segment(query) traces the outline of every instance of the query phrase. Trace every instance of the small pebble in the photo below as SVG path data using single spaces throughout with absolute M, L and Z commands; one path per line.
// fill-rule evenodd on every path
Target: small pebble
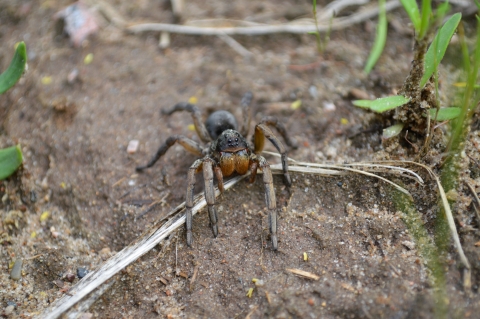
M 371 99 L 370 95 L 366 92 L 360 89 L 356 88 L 352 88 L 349 93 L 350 93 L 351 96 L 356 99 L 366 100 L 370 100 Z
M 17 304 L 13 301 L 7 301 L 7 306 L 13 306 L 15 309 L 17 306 Z
M 76 68 L 75 68 L 68 74 L 67 78 L 67 82 L 70 84 L 73 84 L 77 79 L 79 74 L 79 70 Z
M 4 313 L 6 317 L 7 317 L 13 313 L 15 307 L 11 305 L 9 307 L 8 305 L 5 309 Z
M 316 86 L 312 85 L 311 85 L 308 90 L 308 91 L 310 95 L 313 99 L 317 99 L 318 97 L 318 90 Z
M 71 283 L 72 282 L 75 280 L 75 275 L 72 273 L 68 273 L 64 276 L 65 280 L 66 280 Z
M 77 275 L 79 279 L 81 279 L 87 275 L 88 274 L 88 270 L 86 268 L 82 267 L 78 267 L 77 270 Z
M 127 147 L 127 152 L 128 154 L 132 154 L 138 151 L 139 141 L 137 140 L 130 140 Z
M 323 104 L 323 108 L 325 112 L 331 112 L 336 110 L 336 107 L 334 103 L 330 102 L 324 102 Z
M 10 277 L 14 280 L 19 280 L 21 277 L 21 272 L 23 261 L 22 259 L 17 259 L 14 264 L 11 271 Z

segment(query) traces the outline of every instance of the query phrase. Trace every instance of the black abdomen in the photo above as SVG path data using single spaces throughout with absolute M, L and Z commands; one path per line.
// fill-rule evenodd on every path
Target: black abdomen
M 228 111 L 221 110 L 213 113 L 209 116 L 205 124 L 208 132 L 212 139 L 215 140 L 221 135 L 221 133 L 228 129 L 237 130 L 237 123 L 235 117 Z

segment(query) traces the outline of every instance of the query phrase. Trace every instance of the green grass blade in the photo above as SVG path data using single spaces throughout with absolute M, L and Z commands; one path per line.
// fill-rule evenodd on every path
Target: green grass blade
M 8 177 L 16 171 L 21 164 L 23 160 L 23 156 L 19 145 L 3 149 L 0 149 L 0 181 Z
M 431 0 L 422 0 L 421 18 L 420 25 L 420 29 L 418 33 L 418 38 L 419 40 L 424 38 L 427 33 L 428 29 L 430 25 L 430 16 L 432 11 L 431 8 Z
M 0 94 L 2 94 L 10 88 L 19 80 L 22 75 L 25 68 L 26 63 L 27 59 L 25 42 L 21 41 L 18 45 L 16 49 L 15 54 L 9 66 L 6 71 L 0 74 Z
M 444 24 L 438 32 L 428 50 L 425 56 L 425 71 L 420 83 L 420 85 L 422 88 L 437 68 L 443 58 L 451 38 L 456 30 L 461 18 L 461 13 L 456 13 Z
M 413 25 L 416 32 L 417 33 L 419 32 L 421 23 L 420 14 L 417 4 L 415 0 L 400 0 L 400 1 L 409 17 Z
M 447 108 L 442 108 L 438 110 L 438 115 L 436 109 L 429 109 L 430 117 L 431 119 L 435 119 L 435 114 L 436 116 L 436 121 L 444 121 L 451 120 L 456 118 L 460 115 L 461 111 L 461 108 L 457 107 L 449 107 Z
M 379 17 L 375 41 L 368 59 L 365 67 L 364 71 L 367 75 L 372 70 L 384 49 L 386 41 L 387 31 L 387 24 L 385 4 L 385 0 L 379 0 Z
M 390 110 L 394 109 L 400 106 L 405 104 L 411 100 L 401 95 L 391 96 L 374 100 L 356 100 L 352 102 L 355 106 L 369 109 L 375 112 L 381 113 Z

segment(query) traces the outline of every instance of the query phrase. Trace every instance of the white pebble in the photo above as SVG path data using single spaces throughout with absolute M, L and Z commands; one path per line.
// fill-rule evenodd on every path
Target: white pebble
M 138 150 L 139 142 L 138 140 L 130 140 L 127 147 L 127 152 L 128 154 L 132 154 L 136 152 Z

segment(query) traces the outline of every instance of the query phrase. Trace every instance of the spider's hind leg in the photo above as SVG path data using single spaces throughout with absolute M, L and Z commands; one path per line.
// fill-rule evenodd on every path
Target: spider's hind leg
M 159 148 L 153 158 L 145 165 L 136 167 L 136 170 L 140 172 L 147 168 L 152 167 L 159 159 L 161 157 L 168 151 L 168 149 L 176 143 L 178 143 L 184 147 L 188 151 L 199 156 L 203 156 L 203 150 L 201 146 L 196 142 L 184 136 L 180 135 L 173 135 L 168 138 Z

